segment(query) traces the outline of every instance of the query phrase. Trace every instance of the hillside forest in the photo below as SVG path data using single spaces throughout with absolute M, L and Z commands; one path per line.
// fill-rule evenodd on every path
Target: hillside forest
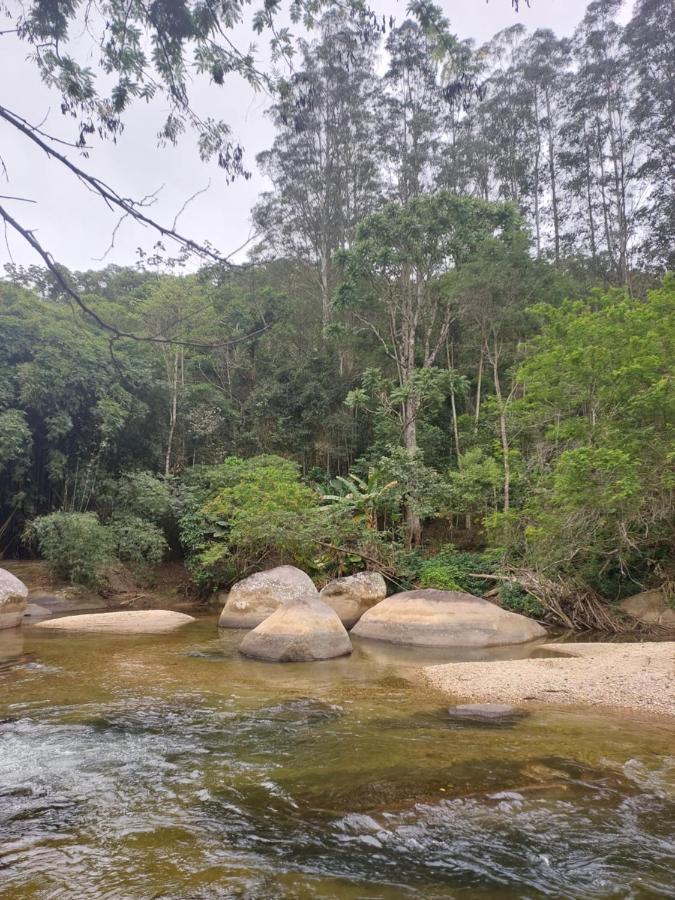
M 612 606 L 622 597 L 673 581 L 673 380 L 675 209 L 673 6 L 660 0 L 637 0 L 630 21 L 621 25 L 618 0 L 594 0 L 570 38 L 516 24 L 481 47 L 411 19 L 389 25 L 367 41 L 349 13 L 330 7 L 304 44 L 269 108 L 276 137 L 256 162 L 270 185 L 253 210 L 255 237 L 245 263 L 192 268 L 186 256 L 140 255 L 135 264 L 60 274 L 114 333 L 74 306 L 60 279 L 45 268 L 8 265 L 0 284 L 0 556 L 45 556 L 60 576 L 97 588 L 116 560 L 146 578 L 162 559 L 185 559 L 195 591 L 205 597 L 250 572 L 284 561 L 303 567 L 319 582 L 368 567 L 381 571 L 393 587 L 421 586 L 489 593 L 505 606 L 566 626 L 620 628 Z

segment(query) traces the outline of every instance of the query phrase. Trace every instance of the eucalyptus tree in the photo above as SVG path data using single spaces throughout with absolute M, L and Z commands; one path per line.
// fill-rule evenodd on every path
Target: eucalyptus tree
M 645 265 L 661 270 L 675 267 L 675 140 L 673 132 L 675 117 L 675 55 L 673 51 L 673 36 L 675 32 L 675 4 L 661 0 L 637 0 L 633 10 L 633 15 L 624 32 L 623 41 L 630 55 L 630 65 L 634 80 L 634 96 L 630 114 L 634 136 L 645 145 L 637 175 L 647 182 L 646 197 L 640 209 L 641 257 Z
M 384 93 L 379 126 L 379 142 L 390 198 L 404 203 L 434 186 L 442 159 L 442 118 L 444 111 L 437 61 L 433 57 L 439 43 L 417 22 L 406 20 L 389 34 L 385 44 L 389 59 L 389 65 L 383 79 Z
M 566 186 L 579 211 L 584 211 L 587 222 L 586 232 L 592 257 L 605 256 L 610 274 L 619 283 L 628 284 L 631 253 L 635 227 L 634 214 L 640 190 L 636 164 L 639 148 L 636 136 L 630 129 L 630 60 L 622 41 L 622 29 L 616 18 L 621 7 L 621 0 L 593 0 L 574 34 L 572 46 L 576 64 L 574 90 L 570 93 L 565 131 L 571 150 L 566 156 Z M 575 225 L 569 242 L 576 242 L 579 230 Z
M 302 65 L 280 88 L 279 98 L 270 111 L 277 131 L 272 148 L 258 156 L 259 165 L 272 182 L 272 189 L 262 195 L 252 216 L 266 250 L 308 263 L 316 268 L 324 326 L 329 323 L 333 288 L 331 262 L 334 252 L 348 245 L 355 225 L 375 207 L 379 198 L 379 174 L 374 152 L 376 141 L 374 130 L 376 38 L 364 41 L 356 23 L 344 12 L 330 11 L 320 21 L 321 39 L 310 43 L 301 43 Z
M 570 60 L 569 42 L 565 39 L 558 39 L 549 29 L 538 29 L 526 42 L 523 61 L 524 77 L 530 88 L 535 134 L 535 157 L 533 161 L 533 213 L 537 255 L 542 255 L 547 244 L 552 241 L 553 256 L 557 265 L 561 259 L 561 240 L 563 221 L 560 193 L 559 159 L 561 138 L 560 133 L 563 99 L 573 88 L 573 77 L 570 70 Z

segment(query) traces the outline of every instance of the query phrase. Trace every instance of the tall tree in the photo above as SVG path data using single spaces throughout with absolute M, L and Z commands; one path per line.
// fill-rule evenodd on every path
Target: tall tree
M 648 267 L 662 270 L 675 268 L 675 140 L 673 130 L 675 119 L 675 55 L 673 51 L 673 35 L 675 31 L 675 4 L 666 0 L 637 0 L 633 10 L 633 16 L 625 30 L 623 39 L 630 56 L 630 64 L 635 83 L 635 94 L 630 116 L 633 127 L 633 140 L 640 140 L 644 146 L 637 175 L 647 183 L 646 195 L 639 214 L 641 237 L 641 258 Z
M 483 243 L 497 234 L 509 242 L 520 229 L 521 221 L 514 205 L 490 203 L 443 192 L 414 198 L 406 204 L 388 204 L 383 211 L 369 217 L 359 226 L 353 247 L 345 257 L 346 277 L 338 292 L 338 305 L 350 309 L 354 318 L 375 336 L 393 365 L 399 382 L 403 447 L 413 456 L 418 450 L 417 425 L 425 376 L 444 352 L 454 309 L 450 292 L 444 283 L 444 277 L 461 267 Z M 412 509 L 407 510 L 407 523 L 411 543 L 419 540 L 420 522 Z
M 307 262 L 316 268 L 324 326 L 330 321 L 332 286 L 332 258 L 335 251 L 347 247 L 355 225 L 375 207 L 379 194 L 379 175 L 373 151 L 375 143 L 374 130 L 375 40 L 365 40 L 354 21 L 343 12 L 329 12 L 321 20 L 321 40 L 302 44 L 302 67 L 282 88 L 280 98 L 270 111 L 278 131 L 272 148 L 258 156 L 258 163 L 274 185 L 272 190 L 263 194 L 254 211 L 256 229 L 264 236 L 265 246 L 277 253 Z

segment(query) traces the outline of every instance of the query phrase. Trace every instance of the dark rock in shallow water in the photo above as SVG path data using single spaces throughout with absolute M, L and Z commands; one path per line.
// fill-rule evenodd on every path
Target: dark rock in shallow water
M 450 707 L 448 711 L 450 718 L 455 721 L 464 721 L 495 724 L 506 723 L 511 723 L 526 716 L 527 711 L 508 704 L 484 703 L 486 704 L 466 704 Z

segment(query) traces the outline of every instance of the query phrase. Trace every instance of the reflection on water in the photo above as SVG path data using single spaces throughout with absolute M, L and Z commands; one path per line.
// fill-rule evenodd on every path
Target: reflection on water
M 448 721 L 444 698 L 420 688 L 410 678 L 410 667 L 448 660 L 447 654 L 362 642 L 351 659 L 279 666 L 244 660 L 235 652 L 242 633 L 217 635 L 211 619 L 201 620 L 174 635 L 140 637 L 46 634 L 29 629 L 0 640 L 0 817 L 0 897 L 5 898 L 322 898 L 643 898 L 672 896 L 675 885 L 675 752 L 669 724 L 549 708 L 501 729 Z

